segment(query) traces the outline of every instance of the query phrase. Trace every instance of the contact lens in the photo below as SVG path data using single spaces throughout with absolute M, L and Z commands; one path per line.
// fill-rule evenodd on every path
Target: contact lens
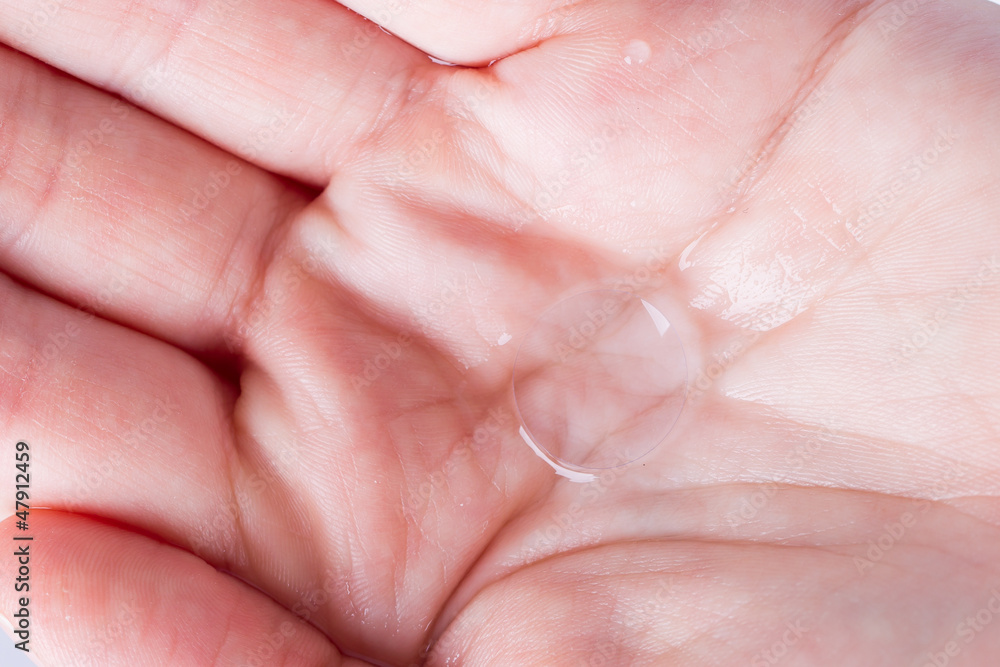
M 688 376 L 685 354 L 678 334 L 663 313 L 647 301 L 626 291 L 597 290 L 578 294 L 556 304 L 542 314 L 518 348 L 513 375 L 514 398 L 522 425 L 521 434 L 532 448 L 556 468 L 571 472 L 599 471 L 632 463 L 652 451 L 670 433 L 685 403 Z

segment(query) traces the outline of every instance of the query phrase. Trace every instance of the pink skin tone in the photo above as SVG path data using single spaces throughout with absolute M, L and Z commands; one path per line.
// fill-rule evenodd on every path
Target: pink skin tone
M 573 4 L 353 0 L 348 8 L 322 0 L 150 3 L 0 1 L 0 159 L 0 453 L 13 495 L 15 442 L 30 444 L 31 649 L 40 665 L 284 664 L 305 665 L 983 665 L 1000 653 L 1000 413 L 1000 189 L 996 178 L 1000 143 L 1000 8 L 984 2 L 594 2 Z M 668 440 L 641 461 L 582 485 L 558 476 L 522 442 L 509 386 L 516 348 L 544 309 L 574 293 L 619 285 L 649 299 L 671 320 L 687 351 L 692 393 Z M 0 613 L 11 622 L 21 595 L 0 585 Z M 18 565 L 0 556 L 0 579 L 13 582 Z M 2 524 L 3 540 L 20 533 L 12 516 Z

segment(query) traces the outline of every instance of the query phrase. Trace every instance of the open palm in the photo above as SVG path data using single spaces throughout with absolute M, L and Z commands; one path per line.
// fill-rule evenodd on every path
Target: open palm
M 718 665 L 722 664 L 981 665 L 1000 651 L 1000 596 L 1000 225 L 1000 124 L 1000 8 L 972 0 L 932 3 L 427 2 L 351 0 L 350 9 L 324 0 L 147 2 L 3 0 L 0 150 L 0 289 L 2 453 L 12 485 L 15 442 L 30 445 L 33 535 L 31 648 L 39 664 Z M 667 314 L 687 350 L 691 392 L 678 423 L 652 455 L 581 484 L 556 476 L 522 441 L 509 381 L 519 342 L 552 303 L 595 287 L 637 292 Z M 10 619 L 19 594 L 3 585 L 2 613 Z M 14 580 L 16 562 L 0 559 L 5 582 Z

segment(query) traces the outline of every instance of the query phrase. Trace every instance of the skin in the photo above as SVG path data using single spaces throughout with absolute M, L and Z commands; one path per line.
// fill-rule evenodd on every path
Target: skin
M 1000 540 L 1000 247 L 999 206 L 1000 7 L 973 0 L 936 3 L 560 3 L 351 2 L 352 10 L 321 0 L 45 3 L 1 0 L 0 65 L 0 448 L 9 485 L 16 441 L 30 444 L 30 530 L 3 522 L 3 540 L 30 533 L 30 652 L 39 665 L 559 665 L 986 664 L 1000 652 Z M 650 456 L 583 485 L 558 477 L 521 441 L 509 382 L 517 346 L 546 307 L 577 292 L 624 283 L 665 311 L 685 345 L 692 392 L 674 431 Z M 0 611 L 9 622 L 22 594 L 0 586 Z M 17 564 L 0 557 L 3 581 L 14 582 Z

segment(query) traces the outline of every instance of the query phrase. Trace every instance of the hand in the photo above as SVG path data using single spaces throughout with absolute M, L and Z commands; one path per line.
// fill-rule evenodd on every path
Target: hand
M 943 3 L 581 3 L 548 10 L 554 3 L 348 2 L 390 32 L 331 2 L 232 0 L 169 3 L 41 0 L 2 1 L 2 72 L 0 223 L 3 465 L 10 485 L 16 441 L 30 446 L 30 529 L 7 519 L 4 540 L 30 533 L 30 649 L 41 665 L 292 665 L 985 664 L 1000 651 L 999 247 L 1000 9 L 978 0 Z M 659 304 L 682 339 L 690 371 L 690 397 L 673 431 L 650 456 L 581 485 L 559 477 L 523 443 L 509 385 L 517 346 L 547 307 L 576 293 L 619 284 Z M 19 609 L 15 558 L 1 558 L 3 616 Z

